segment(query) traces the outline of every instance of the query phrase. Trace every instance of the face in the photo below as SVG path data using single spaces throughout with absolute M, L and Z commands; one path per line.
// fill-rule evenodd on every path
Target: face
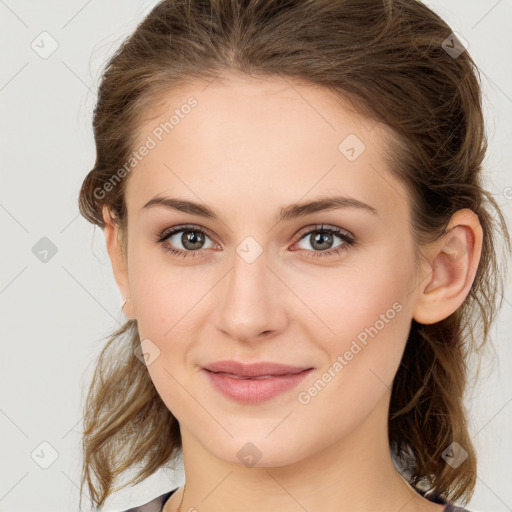
M 415 296 L 416 275 L 407 190 L 387 169 L 383 155 L 389 135 L 384 127 L 352 114 L 329 91 L 279 79 L 232 79 L 192 85 L 173 91 L 140 131 L 139 143 L 153 146 L 131 172 L 126 191 L 128 215 L 127 269 L 133 310 L 145 350 L 149 351 L 148 370 L 158 392 L 185 432 L 216 457 L 240 465 L 240 450 L 250 442 L 263 454 L 255 466 L 274 466 L 294 463 L 314 454 L 353 434 L 377 410 L 386 411 L 392 380 L 397 370 L 410 327 Z M 269 398 L 250 401 L 225 395 L 213 385 L 205 366 L 224 359 L 246 363 L 271 362 L 308 368 L 300 382 Z M 144 207 L 156 196 L 195 203 L 212 211 L 212 216 L 200 215 L 200 209 L 186 211 L 157 203 Z M 346 198 L 326 208 L 291 209 L 291 205 L 302 205 L 327 198 Z M 167 134 L 161 127 L 177 108 L 179 112 Z M 183 108 L 192 96 L 196 101 L 194 108 Z M 246 386 L 261 387 L 261 381 Z

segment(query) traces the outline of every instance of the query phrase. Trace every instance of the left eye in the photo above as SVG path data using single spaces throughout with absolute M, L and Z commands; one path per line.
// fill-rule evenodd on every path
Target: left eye
M 353 244 L 353 239 L 348 233 L 338 228 L 326 228 L 322 227 L 309 231 L 302 236 L 299 242 L 309 241 L 309 243 L 316 251 L 314 252 L 320 251 L 329 253 L 334 250 L 333 245 L 334 239 L 337 238 L 341 240 L 341 243 L 336 247 L 345 246 L 349 246 Z
M 164 231 L 156 240 L 161 244 L 165 251 L 181 257 L 194 257 L 203 250 L 212 248 L 219 249 L 219 245 L 213 242 L 205 230 L 197 226 L 177 226 Z M 311 257 L 321 257 L 335 255 L 355 244 L 353 237 L 348 232 L 336 227 L 326 227 L 319 225 L 303 234 L 297 243 L 298 244 L 308 240 L 313 249 L 299 247 L 299 249 L 311 253 Z M 332 245 L 335 238 L 341 239 L 341 243 L 333 248 Z M 175 248 L 177 244 L 181 244 L 182 248 Z M 210 245 L 205 245 L 206 241 L 210 240 Z

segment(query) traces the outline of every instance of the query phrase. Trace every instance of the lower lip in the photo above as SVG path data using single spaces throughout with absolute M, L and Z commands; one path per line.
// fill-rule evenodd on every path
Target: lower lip
M 282 375 L 264 379 L 239 379 L 230 377 L 224 374 L 216 373 L 203 369 L 213 386 L 219 391 L 227 397 L 244 403 L 255 404 L 268 400 L 293 388 L 299 384 L 312 370 L 312 368 L 299 373 Z

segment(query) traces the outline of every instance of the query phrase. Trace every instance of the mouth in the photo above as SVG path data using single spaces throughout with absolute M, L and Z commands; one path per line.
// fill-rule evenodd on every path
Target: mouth
M 215 373 L 219 375 L 224 375 L 231 378 L 242 380 L 261 380 L 270 379 L 287 375 L 293 375 L 300 372 L 286 374 L 276 375 L 270 375 L 254 376 L 250 377 L 246 376 L 242 376 L 225 372 L 212 372 L 210 373 Z M 209 371 L 211 370 L 206 370 Z
M 232 378 L 247 379 L 260 379 L 278 377 L 288 375 L 293 375 L 298 374 L 306 370 L 313 369 L 309 366 L 298 366 L 286 365 L 274 362 L 243 363 L 235 360 L 226 360 L 210 363 L 202 368 L 212 373 L 223 374 Z
M 291 373 L 285 373 L 277 375 L 272 374 L 252 376 L 243 376 L 227 372 L 214 372 L 205 368 L 203 372 L 206 376 L 213 389 L 222 394 L 223 396 L 240 403 L 255 405 L 271 399 L 279 395 L 283 395 L 294 388 L 307 376 L 313 371 L 313 367 Z

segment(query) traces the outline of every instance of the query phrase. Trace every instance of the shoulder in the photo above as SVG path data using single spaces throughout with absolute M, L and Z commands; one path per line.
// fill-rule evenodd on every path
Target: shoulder
M 444 504 L 444 507 L 442 512 L 472 512 L 467 509 L 456 505 L 445 500 L 439 497 L 437 497 L 437 499 L 433 502 Z
M 418 489 L 414 488 L 418 493 L 433 503 L 441 504 L 445 505 L 442 512 L 472 512 L 467 509 L 456 505 L 448 501 L 442 497 L 436 494 L 432 495 L 427 495 L 427 493 Z
M 450 503 L 447 503 L 443 511 L 444 512 L 470 512 L 469 510 L 461 507 L 459 507 Z
M 176 488 L 163 494 L 142 505 L 137 506 L 123 511 L 121 512 L 161 512 L 164 505 L 169 498 L 178 488 Z

